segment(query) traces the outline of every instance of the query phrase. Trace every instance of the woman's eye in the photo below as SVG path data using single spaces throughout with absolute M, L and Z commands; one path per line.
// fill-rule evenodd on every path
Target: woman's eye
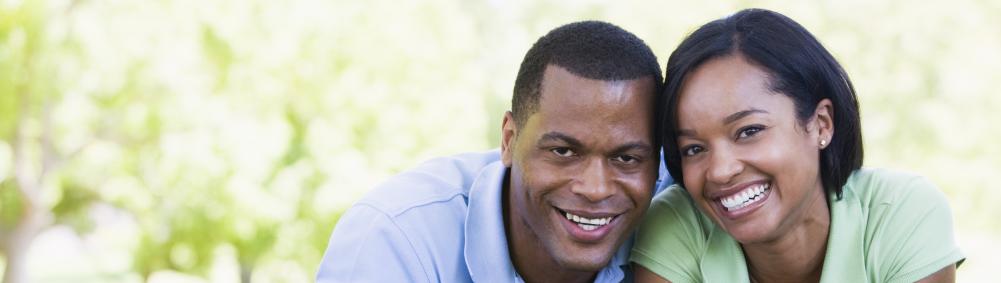
M 703 151 L 703 149 L 701 146 L 693 145 L 694 146 L 689 146 L 684 148 L 682 152 L 683 156 L 693 156 Z
M 555 148 L 550 150 L 552 152 L 558 156 L 563 157 L 570 157 L 574 155 L 574 151 L 568 148 Z
M 763 130 L 763 127 L 757 126 L 750 126 L 742 129 L 738 132 L 738 137 L 736 138 L 741 139 L 751 137 L 756 135 L 761 131 Z

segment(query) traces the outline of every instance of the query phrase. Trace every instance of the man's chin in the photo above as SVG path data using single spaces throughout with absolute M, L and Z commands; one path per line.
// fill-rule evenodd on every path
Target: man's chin
M 548 244 L 544 244 L 555 263 L 563 269 L 581 272 L 596 272 L 605 268 L 617 252 L 619 247 L 624 241 L 622 231 L 615 229 L 620 227 L 611 227 L 613 231 L 609 231 L 600 240 L 593 242 L 586 242 L 586 240 L 578 239 L 568 233 L 559 233 L 548 235 L 554 237 L 547 240 Z M 561 229 L 566 228 L 566 225 L 554 225 Z
M 567 253 L 563 253 L 555 259 L 559 265 L 568 270 L 592 272 L 599 271 L 609 264 L 609 262 L 614 255 L 616 251 L 615 249 L 605 248 L 583 249 L 572 249 Z

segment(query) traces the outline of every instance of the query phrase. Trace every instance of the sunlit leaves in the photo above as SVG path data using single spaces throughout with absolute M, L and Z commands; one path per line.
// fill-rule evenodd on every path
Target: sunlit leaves
M 75 228 L 80 235 L 117 239 L 98 248 L 132 255 L 130 267 L 99 272 L 150 275 L 162 270 L 181 271 L 205 277 L 213 270 L 244 269 L 262 281 L 308 281 L 339 215 L 376 183 L 427 158 L 498 146 L 501 114 L 507 109 L 518 64 L 533 41 L 553 27 L 579 19 L 601 19 L 623 26 L 648 42 L 663 63 L 681 38 L 700 24 L 748 6 L 766 7 L 785 13 L 809 28 L 846 67 L 861 95 L 868 165 L 911 169 L 932 177 L 954 201 L 960 224 L 1001 230 L 991 217 L 1001 194 L 990 193 L 991 178 L 999 169 L 1001 151 L 991 143 L 999 131 L 995 116 L 1001 100 L 992 93 L 1001 73 L 992 71 L 1001 64 L 1001 34 L 997 3 L 990 1 L 958 1 L 921 5 L 896 1 L 783 2 L 777 1 L 726 2 L 656 1 L 632 3 L 589 1 L 461 1 L 452 0 L 388 1 L 297 0 L 293 1 L 62 1 L 23 0 L 0 3 L 0 229 L 11 225 L 22 208 L 11 173 L 10 145 L 17 116 L 24 115 L 31 170 L 40 168 L 40 136 L 50 122 L 52 149 L 62 164 L 43 185 L 58 224 Z M 118 220 L 125 228 L 106 228 L 108 213 L 129 215 Z
M 13 181 L 0 182 L 0 229 L 7 230 L 11 229 L 16 225 L 23 208 L 22 200 L 20 195 L 15 186 L 16 186 Z

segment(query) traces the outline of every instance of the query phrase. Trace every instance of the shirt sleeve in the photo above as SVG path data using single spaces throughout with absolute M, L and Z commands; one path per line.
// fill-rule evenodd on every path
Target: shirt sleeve
M 700 256 L 705 249 L 706 239 L 694 206 L 691 200 L 680 186 L 675 185 L 670 187 L 656 197 L 652 203 L 640 226 L 636 242 L 631 253 L 631 261 L 674 283 L 697 282 L 702 281 L 699 265 Z
M 945 196 L 937 187 L 925 178 L 915 176 L 902 183 L 903 190 L 891 190 L 899 193 L 889 201 L 881 202 L 875 213 L 882 218 L 874 223 L 883 227 L 872 227 L 874 232 L 870 248 L 879 252 L 869 256 L 876 256 L 884 282 L 913 282 L 929 276 L 947 266 L 958 262 L 964 259 L 954 237 L 952 213 Z
M 422 267 L 415 249 L 404 233 L 389 216 L 375 208 L 365 205 L 356 205 L 347 211 L 339 220 L 332 234 L 317 273 L 316 282 L 430 282 L 429 278 Z

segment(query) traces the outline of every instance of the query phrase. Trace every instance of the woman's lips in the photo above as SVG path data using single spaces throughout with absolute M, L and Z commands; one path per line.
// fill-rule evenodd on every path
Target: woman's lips
M 771 184 L 764 182 L 754 183 L 745 186 L 741 189 L 724 195 L 713 198 L 714 205 L 722 216 L 729 219 L 735 219 L 750 214 L 758 208 L 762 206 L 769 197 L 772 191 Z
M 764 199 L 764 197 L 770 190 L 770 185 L 766 183 L 764 184 L 760 184 L 749 186 L 742 190 L 728 196 L 722 197 L 716 200 L 728 211 L 731 211 L 739 209 Z

